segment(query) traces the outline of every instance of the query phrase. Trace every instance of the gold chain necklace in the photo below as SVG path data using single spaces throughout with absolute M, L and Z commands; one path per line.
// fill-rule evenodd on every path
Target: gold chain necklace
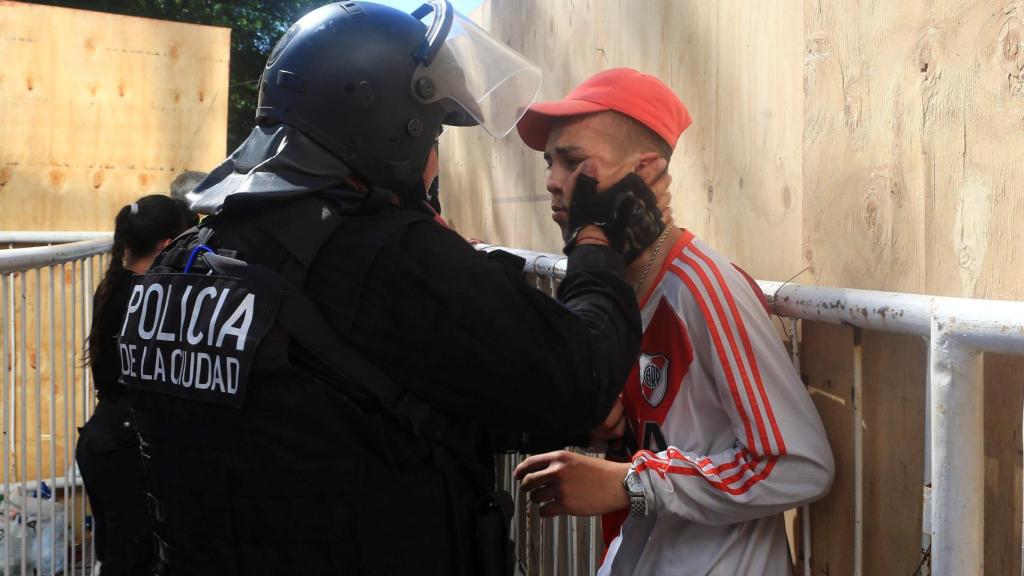
M 675 225 L 672 225 L 667 227 L 659 238 L 654 250 L 642 273 L 641 277 L 633 286 L 634 293 L 638 292 L 641 286 L 648 275 L 655 261 L 660 250 L 671 230 L 675 229 Z

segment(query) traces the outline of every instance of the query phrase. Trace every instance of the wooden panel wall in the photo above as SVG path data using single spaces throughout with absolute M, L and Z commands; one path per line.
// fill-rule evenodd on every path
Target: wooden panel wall
M 847 328 L 824 324 L 803 323 L 802 372 L 812 398 L 823 420 L 835 457 L 835 477 L 829 494 L 811 506 L 811 561 L 812 574 L 850 574 L 853 561 L 853 523 L 854 503 L 851 497 L 854 485 L 853 420 L 851 392 L 853 385 L 852 331 Z M 801 570 L 803 554 L 798 554 L 799 564 Z M 836 354 L 837 349 L 846 353 Z
M 185 169 L 209 170 L 225 157 L 230 30 L 0 0 L 0 105 L 0 230 L 110 230 L 117 209 L 141 195 L 167 192 L 174 177 Z
M 676 221 L 723 250 L 758 277 L 784 280 L 802 270 L 801 254 L 802 4 L 798 1 L 746 3 L 732 2 L 684 2 L 665 0 L 551 2 L 544 0 L 489 0 L 474 15 L 489 31 L 543 67 L 544 82 L 538 99 L 558 99 L 591 74 L 608 67 L 629 66 L 658 76 L 675 90 L 691 112 L 695 123 L 681 138 L 671 164 Z M 525 147 L 514 132 L 497 142 L 478 129 L 449 130 L 442 138 L 441 195 L 447 217 L 467 236 L 526 248 L 556 251 L 562 247 L 558 229 L 551 220 L 542 155 Z
M 0 230 L 110 230 L 118 208 L 142 195 L 168 192 L 170 182 L 184 169 L 208 170 L 225 157 L 230 29 L 166 22 L 0 0 L 0 151 Z M 94 401 L 82 355 L 92 293 L 103 272 L 100 257 L 53 269 L 54 282 L 50 282 L 51 269 L 3 277 L 1 310 L 4 325 L 0 339 L 6 353 L 2 370 L 3 396 L 12 402 L 2 419 L 12 451 L 3 477 L 13 483 L 26 479 L 61 477 L 72 472 L 77 428 L 84 424 Z
M 913 0 L 906 2 L 827 0 L 760 1 L 636 0 L 488 0 L 473 16 L 504 41 L 540 64 L 546 76 L 540 99 L 558 98 L 596 70 L 627 65 L 663 78 L 689 107 L 695 123 L 681 138 L 672 166 L 675 219 L 759 277 L 784 281 L 808 266 L 800 283 L 984 298 L 1024 299 L 1024 236 L 1019 223 L 1024 215 L 1024 3 L 1019 0 Z M 926 347 L 917 339 L 866 333 L 863 340 L 865 455 L 865 574 L 913 573 L 920 561 Z M 442 196 L 447 214 L 462 233 L 490 242 L 553 251 L 561 247 L 556 227 L 550 222 L 542 159 L 512 135 L 497 143 L 478 130 L 451 130 L 442 139 Z M 852 574 L 852 416 L 850 398 L 852 339 L 849 328 L 808 327 L 804 335 L 804 370 L 836 451 L 838 476 L 831 494 L 812 508 L 813 574 Z M 1021 510 L 1021 415 L 1024 398 L 1024 360 L 986 357 L 986 574 L 1020 572 Z
M 1023 3 L 999 0 L 965 2 L 920 0 L 911 2 L 806 2 L 805 15 L 804 247 L 817 284 L 959 296 L 1013 299 L 1024 299 L 1024 273 L 1020 267 L 1024 246 L 1019 223 L 1024 211 L 1024 82 Z M 986 574 L 1020 573 L 1021 444 L 1019 435 L 1024 388 L 1023 359 L 985 358 L 986 473 Z M 908 568 L 913 523 L 906 514 L 890 514 L 886 529 L 893 537 L 875 543 L 867 539 L 865 566 Z M 911 454 L 914 444 L 884 445 L 889 464 L 865 479 L 866 503 L 870 483 L 914 497 L 892 461 L 918 466 Z M 871 372 L 894 383 L 892 373 L 907 374 L 909 363 L 920 365 L 923 355 L 915 353 L 865 359 L 865 389 Z M 908 400 L 924 401 L 912 388 L 900 386 L 899 391 L 888 386 L 865 398 L 865 414 L 889 411 Z
M 897 7 L 888 2 L 812 2 L 805 13 L 806 35 L 804 178 L 806 189 L 816 191 L 805 196 L 805 243 L 813 249 L 808 258 L 820 283 L 853 282 L 857 287 L 950 295 L 1004 298 L 1024 297 L 1021 273 L 1011 265 L 1024 257 L 1024 241 L 1014 217 L 1024 212 L 1024 4 L 991 0 L 970 2 L 904 2 Z
M 922 487 L 924 464 L 927 343 L 921 338 L 861 331 L 862 354 L 863 502 L 864 574 L 914 574 L 921 561 Z M 854 330 L 843 326 L 807 322 L 803 325 L 802 372 L 809 391 L 821 415 L 836 458 L 836 476 L 830 493 L 811 507 L 812 542 L 811 553 L 812 574 L 831 575 L 852 574 L 854 527 L 854 478 L 853 419 Z

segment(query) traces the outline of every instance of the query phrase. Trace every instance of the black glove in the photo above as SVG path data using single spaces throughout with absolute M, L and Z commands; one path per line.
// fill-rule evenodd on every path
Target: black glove
M 627 265 L 638 257 L 640 253 L 656 240 L 664 230 L 665 226 L 653 192 L 637 174 L 630 173 L 606 191 L 597 193 L 597 180 L 583 174 L 578 175 L 569 210 L 569 235 L 566 241 L 565 253 L 571 252 L 579 233 L 584 226 L 593 224 L 601 228 L 610 242 L 611 247 L 622 255 Z

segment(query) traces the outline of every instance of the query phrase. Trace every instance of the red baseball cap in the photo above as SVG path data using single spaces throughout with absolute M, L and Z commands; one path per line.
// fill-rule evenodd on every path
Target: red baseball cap
M 575 88 L 562 100 L 542 102 L 531 105 L 516 126 L 519 134 L 526 145 L 535 150 L 543 151 L 555 119 L 612 110 L 630 117 L 645 125 L 666 141 L 673 150 L 680 135 L 692 122 L 689 112 L 674 92 L 658 79 L 630 68 L 614 68 L 594 74 Z

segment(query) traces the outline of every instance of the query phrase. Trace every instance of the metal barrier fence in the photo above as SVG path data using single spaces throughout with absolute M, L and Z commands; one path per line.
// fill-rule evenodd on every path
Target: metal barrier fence
M 518 574 L 530 576 L 583 576 L 595 574 L 603 559 L 604 545 L 599 517 L 568 517 L 544 519 L 540 518 L 535 507 L 519 492 L 517 483 L 512 476 L 512 471 L 525 457 L 517 454 L 506 454 L 498 461 L 498 486 L 513 495 L 515 510 L 512 533 L 516 544 L 516 568 Z M 536 252 L 485 244 L 476 244 L 478 250 L 489 251 L 500 249 L 525 258 L 524 272 L 540 289 L 554 296 L 559 282 L 566 274 L 567 256 Z M 802 550 L 810 550 L 810 509 L 806 504 L 802 509 Z M 795 342 L 798 328 L 796 319 L 791 319 L 787 326 L 788 337 Z M 799 373 L 799 348 L 795 345 L 791 349 L 792 359 Z M 804 556 L 804 574 L 810 574 L 810 556 Z
M 74 458 L 78 429 L 90 417 L 94 401 L 89 369 L 83 365 L 82 353 L 91 321 L 92 294 L 106 266 L 112 241 L 108 233 L 0 232 L 0 267 L 0 352 L 2 356 L 2 410 L 0 426 L 3 435 L 0 540 L 0 574 L 89 574 L 93 557 L 89 508 Z M 15 247 L 26 244 L 45 244 L 32 247 Z
M 512 523 L 512 534 L 515 545 L 516 567 L 518 575 L 564 575 L 577 576 L 595 574 L 602 560 L 604 547 L 599 517 L 560 517 L 543 519 L 539 516 L 537 508 L 518 492 L 518 485 L 513 476 L 514 469 L 526 457 L 519 454 L 504 454 L 498 458 L 497 475 L 499 487 L 508 491 L 513 497 L 515 505 Z M 560 279 L 564 274 L 565 257 L 552 256 L 531 260 L 527 268 L 528 278 L 535 283 L 537 288 L 554 296 Z M 524 256 L 529 254 L 507 248 Z M 492 249 L 481 244 L 480 249 Z
M 929 340 L 924 472 L 922 481 L 923 533 L 922 551 L 930 549 L 930 572 L 942 576 L 983 573 L 984 497 L 983 388 L 981 384 L 981 356 L 983 352 L 1024 356 L 1024 302 L 953 298 L 758 281 L 775 314 L 790 320 L 787 326 L 790 342 L 796 342 L 801 320 L 839 324 L 853 328 L 858 337 L 861 330 L 921 336 Z M 576 539 L 557 522 L 536 523 L 509 476 L 499 477 L 516 497 L 516 529 L 519 570 L 527 574 L 592 574 L 595 564 L 558 561 L 577 557 L 572 551 L 587 547 L 597 559 L 593 537 L 578 531 Z M 853 350 L 854 542 L 852 574 L 863 575 L 863 467 L 862 364 L 860 338 L 855 337 Z M 565 276 L 566 259 L 562 256 L 480 244 L 478 250 L 504 249 L 526 258 L 524 272 L 549 285 Z M 809 507 L 802 509 L 803 574 L 810 574 Z M 799 372 L 799 346 L 792 346 L 793 358 Z M 508 456 L 498 470 L 513 466 L 516 458 Z
M 0 576 L 23 574 L 87 573 L 92 561 L 88 506 L 73 458 L 77 428 L 89 418 L 94 402 L 89 370 L 83 367 L 81 353 L 91 320 L 91 296 L 106 266 L 111 237 L 89 233 L 0 233 L 0 284 L 0 325 L 3 381 L 1 422 L 3 470 L 0 533 Z M 1024 302 L 977 300 L 759 282 L 776 314 L 790 319 L 786 329 L 794 343 L 802 319 L 891 333 L 917 335 L 929 339 L 928 396 L 924 489 L 924 546 L 931 546 L 931 571 L 938 575 L 979 574 L 983 564 L 984 482 L 982 418 L 981 352 L 1024 355 Z M 505 454 L 498 462 L 498 479 L 515 497 L 514 533 L 519 572 L 533 576 L 594 574 L 603 554 L 598 518 L 541 518 L 519 493 L 511 472 L 522 457 Z M 860 345 L 855 339 L 854 350 L 854 574 L 862 574 L 862 439 Z M 526 258 L 524 270 L 541 289 L 553 294 L 565 271 L 566 259 L 560 255 L 505 249 Z M 803 509 L 803 573 L 810 574 L 809 510 Z M 60 245 L 13 248 L 18 243 L 70 242 Z M 799 369 L 799 348 L 793 346 L 793 358 Z M 478 244 L 481 251 L 500 248 Z

